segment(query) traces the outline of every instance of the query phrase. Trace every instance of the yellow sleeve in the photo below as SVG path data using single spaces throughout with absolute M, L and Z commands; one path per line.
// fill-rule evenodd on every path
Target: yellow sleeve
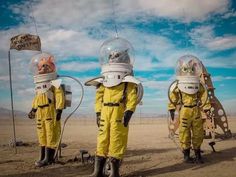
M 105 87 L 101 84 L 97 89 L 96 91 L 95 102 L 95 112 L 101 112 L 103 101 L 103 99 Z
M 55 88 L 54 92 L 55 94 L 55 105 L 56 109 L 60 109 L 60 110 L 64 109 L 65 103 L 65 99 L 64 92 L 62 88 L 63 87 L 58 87 L 60 88 Z
M 179 101 L 179 99 L 178 88 L 174 89 L 170 94 L 170 98 L 172 101 L 171 103 L 169 100 L 168 106 L 168 110 L 173 110 L 174 109 L 175 111 L 176 107 L 176 106 Z M 172 103 L 176 103 L 176 105 L 174 104 Z
M 38 105 L 37 104 L 37 96 L 36 94 L 32 102 L 32 107 L 33 109 L 37 109 Z
M 209 110 L 211 108 L 211 104 L 208 96 L 208 93 L 207 88 L 206 90 L 202 84 L 200 84 L 200 98 L 202 103 L 204 103 L 207 98 L 206 104 L 203 106 L 203 110 Z
M 132 83 L 128 83 L 127 87 L 126 98 L 126 109 L 125 111 L 129 110 L 134 112 L 136 108 L 137 102 L 137 85 Z

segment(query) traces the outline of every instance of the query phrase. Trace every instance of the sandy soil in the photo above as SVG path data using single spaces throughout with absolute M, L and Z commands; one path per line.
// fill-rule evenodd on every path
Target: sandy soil
M 130 177 L 166 176 L 171 177 L 183 176 L 194 177 L 235 177 L 236 175 L 236 124 L 236 118 L 229 118 L 230 128 L 233 134 L 233 138 L 225 140 L 217 139 L 217 143 L 215 147 L 217 151 L 214 154 L 208 144 L 209 140 L 205 140 L 202 147 L 205 163 L 201 165 L 189 164 L 182 163 L 182 154 L 174 142 L 168 138 L 168 132 L 166 119 L 133 119 L 130 127 L 128 149 L 121 168 L 121 176 Z M 97 129 L 95 125 L 95 121 L 87 120 L 77 120 L 73 119 L 68 121 L 63 139 L 63 143 L 67 143 L 67 147 L 62 149 L 62 158 L 59 160 L 66 164 L 57 164 L 42 168 L 34 168 L 34 162 L 38 157 L 39 148 L 37 144 L 37 140 L 34 121 L 25 119 L 17 119 L 16 126 L 17 139 L 24 142 L 23 146 L 17 147 L 17 154 L 14 153 L 14 149 L 8 145 L 12 135 L 12 130 L 11 121 L 6 119 L 0 119 L 0 176 L 19 177 L 67 177 L 86 176 L 92 172 L 92 165 L 88 163 L 84 164 L 77 161 L 73 163 L 73 159 L 79 154 L 79 150 L 84 149 L 88 150 L 92 155 L 96 146 L 96 137 Z

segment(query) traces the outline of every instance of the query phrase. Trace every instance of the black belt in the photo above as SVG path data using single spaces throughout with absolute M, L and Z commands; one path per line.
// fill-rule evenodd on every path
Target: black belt
M 49 105 L 50 104 L 46 104 L 44 105 L 38 105 L 39 109 L 40 108 L 48 107 Z
M 184 105 L 184 107 L 191 108 L 198 106 L 196 105 L 198 104 L 194 105 Z
M 119 106 L 121 104 L 117 103 L 105 103 L 102 105 L 111 107 L 115 106 Z

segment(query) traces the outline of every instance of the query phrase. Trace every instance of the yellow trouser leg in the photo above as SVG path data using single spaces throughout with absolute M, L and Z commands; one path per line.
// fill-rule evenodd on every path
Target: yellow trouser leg
M 103 107 L 103 109 L 101 113 L 100 128 L 99 126 L 97 141 L 97 149 L 96 154 L 97 156 L 101 156 L 106 157 L 108 153 L 109 142 L 110 132 L 110 126 L 109 117 L 110 113 L 108 108 L 107 107 Z
M 191 146 L 191 110 L 184 108 L 182 108 L 180 112 L 180 120 L 179 131 L 179 135 L 180 145 L 182 149 L 189 149 Z
M 37 111 L 36 120 L 37 128 L 37 132 L 39 144 L 41 146 L 46 146 L 47 142 L 46 139 L 46 135 L 45 122 L 43 118 L 42 120 L 43 112 L 41 108 L 40 107 Z
M 192 123 L 192 139 L 193 149 L 200 149 L 202 143 L 204 138 L 203 120 L 202 120 L 200 116 L 199 116 L 195 118 Z
M 53 118 L 46 118 L 45 122 L 46 132 L 47 144 L 46 146 L 50 148 L 55 149 L 57 145 L 57 134 L 56 129 L 54 125 L 54 122 Z
M 126 150 L 128 138 L 128 127 L 124 127 L 123 122 L 122 124 L 123 114 L 124 111 L 122 107 L 116 107 L 115 109 L 114 107 L 113 113 L 111 118 L 110 137 L 110 142 L 108 156 L 113 157 L 118 159 L 122 159 L 124 154 Z

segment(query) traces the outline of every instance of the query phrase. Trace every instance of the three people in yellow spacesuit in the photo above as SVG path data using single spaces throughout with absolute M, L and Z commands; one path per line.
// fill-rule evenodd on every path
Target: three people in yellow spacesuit
M 37 131 L 38 138 L 40 147 L 41 147 L 40 158 L 35 164 L 38 167 L 44 166 L 53 163 L 55 150 L 58 145 L 61 129 L 61 125 L 60 121 L 63 108 L 64 110 L 65 102 L 64 93 L 59 80 L 56 80 L 57 76 L 56 69 L 53 56 L 44 52 L 33 57 L 31 63 L 31 67 L 33 72 L 34 72 L 35 94 L 32 105 L 32 109 L 28 115 L 28 117 L 32 119 L 32 118 L 36 117 Z
M 204 138 L 203 121 L 201 117 L 201 107 L 205 112 L 209 112 L 211 107 L 208 97 L 207 91 L 204 87 L 200 82 L 199 74 L 201 73 L 201 63 L 195 56 L 189 55 L 185 55 L 178 60 L 176 72 L 177 77 L 177 81 L 170 91 L 169 95 L 170 99 L 170 102 L 168 106 L 169 112 L 170 110 L 171 119 L 174 120 L 174 116 L 177 105 L 180 105 L 179 116 L 180 121 L 179 130 L 179 137 L 181 148 L 183 149 L 184 159 L 185 162 L 191 162 L 194 160 L 190 156 L 190 151 L 191 145 L 195 152 L 195 157 L 196 155 L 195 162 L 198 163 L 204 163 L 201 156 L 201 152 L 200 148 Z
M 102 77 L 88 81 L 85 85 L 92 85 L 97 86 L 95 104 L 95 110 L 97 117 L 97 123 L 99 128 L 98 132 L 96 156 L 95 161 L 94 172 L 90 177 L 104 177 L 103 170 L 107 157 L 110 161 L 111 169 L 109 177 L 119 177 L 119 166 L 126 150 L 128 138 L 128 125 L 136 106 L 141 98 L 140 97 L 138 90 L 140 86 L 142 87 L 140 82 L 132 76 L 133 72 L 132 67 L 132 47 L 130 43 L 124 39 L 120 38 L 116 38 L 111 40 L 105 41 L 100 50 L 101 54 L 100 58 L 102 65 Z

